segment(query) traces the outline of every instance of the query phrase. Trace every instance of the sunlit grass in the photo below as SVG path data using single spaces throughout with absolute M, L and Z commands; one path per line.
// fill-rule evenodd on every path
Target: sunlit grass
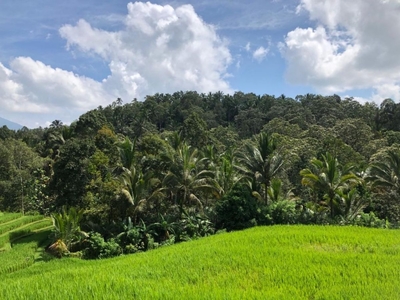
M 347 227 L 290 226 L 276 226 L 274 227 L 260 227 L 241 232 L 229 233 L 158 249 L 149 252 L 99 261 L 83 261 L 76 259 L 55 260 L 45 263 L 37 263 L 26 269 L 7 275 L 3 275 L 0 282 L 0 299 L 7 299 L 264 299 L 399 299 L 400 289 L 398 282 L 400 275 L 400 236 L 398 231 Z
M 22 216 L 22 214 L 20 213 L 6 213 L 0 212 L 0 225 L 7 222 L 18 218 Z
M 44 217 L 42 216 L 38 215 L 36 216 L 22 216 L 18 218 L 10 220 L 10 221 L 0 224 L 0 235 L 27 224 L 44 219 Z
M 9 230 L 4 232 L 0 235 L 0 249 L 5 247 L 11 240 L 14 240 L 27 235 L 43 228 L 48 227 L 52 224 L 51 218 L 45 218 L 41 217 L 33 218 L 27 220 L 22 217 L 21 218 L 14 220 L 13 223 L 8 225 Z M 19 222 L 17 227 L 14 222 Z M 32 222 L 27 222 L 30 220 Z M 21 222 L 18 221 L 21 219 Z
M 0 275 L 17 271 L 32 265 L 39 256 L 37 252 L 38 248 L 42 245 L 43 242 L 47 241 L 51 232 L 51 229 L 43 230 L 22 238 L 18 239 L 14 244 L 13 242 L 10 250 L 0 254 Z

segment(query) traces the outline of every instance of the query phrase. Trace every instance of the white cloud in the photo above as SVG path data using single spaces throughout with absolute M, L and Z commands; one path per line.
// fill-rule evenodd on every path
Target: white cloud
M 79 76 L 71 72 L 51 67 L 27 57 L 18 57 L 11 61 L 9 70 L 0 63 L 0 102 L 8 111 L 15 112 L 46 113 L 51 111 L 56 113 L 64 111 L 65 106 L 73 110 L 82 111 L 109 103 L 112 95 L 106 92 L 101 83 L 86 77 Z
M 250 42 L 248 42 L 245 47 L 245 49 L 248 53 L 249 52 L 251 48 L 249 47 L 251 46 Z
M 229 75 L 227 69 L 232 60 L 226 41 L 218 36 L 213 26 L 206 23 L 196 14 L 192 6 L 188 5 L 177 7 L 156 5 L 149 3 L 136 2 L 128 4 L 128 13 L 124 20 L 124 29 L 117 31 L 108 31 L 96 28 L 83 19 L 72 25 L 63 25 L 58 32 L 67 42 L 67 48 L 73 52 L 80 51 L 86 54 L 99 56 L 109 66 L 110 76 L 99 81 L 64 70 L 52 67 L 28 57 L 17 57 L 11 61 L 8 68 L 0 63 L 0 103 L 3 108 L 3 116 L 12 115 L 18 112 L 35 113 L 48 119 L 52 117 L 68 122 L 73 120 L 65 118 L 72 116 L 76 118 L 83 112 L 101 105 L 107 105 L 119 96 L 127 102 L 134 98 L 140 99 L 149 94 L 160 92 L 174 92 L 180 90 L 196 90 L 200 92 L 220 91 L 232 92 L 226 79 Z M 32 126 L 45 123 L 37 118 L 27 123 Z
M 192 6 L 184 5 L 175 9 L 168 5 L 164 6 L 147 3 L 136 2 L 128 4 L 128 14 L 125 20 L 126 27 L 122 30 L 117 32 L 109 32 L 94 28 L 84 20 L 80 20 L 75 26 L 67 25 L 60 29 L 61 36 L 66 39 L 69 48 L 75 46 L 82 51 L 99 55 L 109 64 L 111 75 L 103 81 L 103 85 L 108 89 L 119 91 L 122 98 L 142 97 L 155 92 L 171 92 L 179 90 L 218 91 L 230 91 L 229 83 L 225 80 L 227 68 L 232 60 L 225 41 L 218 36 L 212 26 L 205 23 L 195 12 Z
M 261 46 L 262 47 L 260 47 L 253 52 L 253 58 L 260 62 L 265 58 L 269 51 L 269 49 L 267 48 L 265 48 Z
M 400 82 L 400 61 L 398 57 L 398 49 L 400 49 L 400 40 L 397 35 L 400 30 L 400 3 L 396 0 L 387 1 L 379 0 L 356 0 L 352 1 L 340 0 L 302 0 L 297 10 L 298 13 L 307 12 L 311 20 L 316 22 L 316 28 L 297 28 L 287 34 L 281 50 L 288 63 L 287 78 L 291 83 L 311 85 L 321 92 L 342 92 L 354 89 L 363 89 L 374 88 L 376 92 L 372 98 L 379 102 L 384 99 L 385 95 L 389 95 L 396 100 L 400 100 L 399 86 Z

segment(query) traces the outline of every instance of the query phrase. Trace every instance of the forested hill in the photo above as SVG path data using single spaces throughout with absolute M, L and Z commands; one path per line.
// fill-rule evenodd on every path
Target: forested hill
M 9 129 L 16 130 L 18 130 L 22 128 L 23 126 L 19 124 L 12 122 L 6 119 L 0 117 L 0 127 L 5 126 Z
M 68 206 L 83 209 L 85 222 L 95 228 L 105 228 L 109 224 L 126 220 L 129 216 L 133 223 L 154 224 L 167 220 L 173 223 L 194 215 L 210 222 L 212 228 L 247 227 L 252 224 L 291 223 L 352 222 L 361 214 L 373 215 L 396 224 L 400 218 L 400 206 L 397 201 L 400 185 L 392 176 L 400 175 L 400 105 L 388 98 L 379 106 L 372 103 L 361 104 L 351 98 L 342 99 L 338 96 L 302 95 L 294 99 L 283 96 L 245 94 L 240 92 L 230 95 L 215 93 L 178 92 L 173 94 L 157 94 L 147 97 L 143 102 L 135 101 L 124 103 L 120 98 L 107 107 L 100 107 L 84 114 L 69 126 L 63 125 L 62 120 L 55 120 L 49 128 L 27 129 L 16 131 L 0 128 L 0 210 L 21 211 L 36 211 L 47 214 Z M 282 201 L 291 214 L 290 220 L 279 220 L 279 213 L 274 217 L 275 206 Z M 235 221 L 230 214 L 238 208 L 246 212 L 241 219 Z

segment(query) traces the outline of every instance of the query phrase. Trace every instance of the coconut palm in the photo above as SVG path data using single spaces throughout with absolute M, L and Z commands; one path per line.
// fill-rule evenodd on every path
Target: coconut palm
M 179 208 L 181 213 L 183 212 L 185 206 L 189 206 L 194 203 L 198 207 L 202 208 L 203 204 L 201 200 L 201 194 L 204 192 L 219 192 L 219 187 L 214 178 L 214 172 L 204 168 L 205 159 L 201 157 L 197 149 L 190 146 L 185 142 L 182 142 L 177 148 L 175 152 L 168 153 L 166 157 L 169 161 L 168 163 L 169 167 L 167 172 L 163 180 L 163 188 L 170 196 Z
M 50 128 L 59 128 L 63 126 L 63 122 L 60 120 L 55 120 L 50 124 Z
M 386 157 L 383 161 L 372 164 L 368 172 L 367 180 L 372 182 L 372 188 L 378 189 L 381 188 L 388 188 L 399 195 L 400 193 L 400 151 L 389 150 Z
M 221 189 L 221 193 L 224 194 L 228 193 L 232 188 L 244 178 L 243 176 L 239 174 L 236 161 L 236 153 L 232 150 L 228 148 L 219 158 L 219 165 L 215 169 L 215 178 L 219 185 Z
M 156 178 L 155 178 L 151 172 L 142 172 L 135 164 L 136 141 L 131 141 L 127 136 L 124 140 L 118 143 L 118 148 L 120 153 L 122 165 L 122 171 L 119 173 L 118 178 L 122 185 L 121 193 L 130 204 L 130 212 L 134 218 L 134 222 L 136 222 L 137 213 L 143 210 L 149 203 L 151 201 L 158 198 L 158 196 L 162 195 L 162 190 L 158 188 L 154 189 L 161 182 Z
M 364 209 L 368 204 L 368 202 L 365 197 L 360 196 L 356 187 L 353 188 L 347 191 L 340 191 L 339 194 L 343 208 L 342 213 L 342 215 L 346 221 L 351 221 L 359 215 Z
M 323 193 L 323 198 L 326 200 L 330 207 L 331 218 L 335 217 L 335 206 L 339 206 L 340 194 L 346 190 L 350 189 L 359 182 L 359 178 L 355 174 L 351 172 L 352 167 L 342 169 L 337 159 L 329 153 L 322 155 L 322 161 L 315 158 L 311 160 L 311 168 L 304 169 L 299 173 L 302 177 L 302 183 L 303 185 L 311 188 L 316 193 L 320 192 Z
M 256 145 L 248 144 L 245 147 L 245 151 L 240 153 L 238 159 L 240 164 L 239 169 L 243 175 L 247 177 L 253 189 L 253 194 L 258 198 L 263 200 L 265 204 L 268 204 L 268 189 L 272 180 L 282 168 L 283 164 L 283 158 L 276 152 L 277 146 L 275 141 L 268 133 L 261 133 L 258 137 Z
M 136 149 L 136 140 L 132 141 L 127 137 L 125 137 L 125 138 L 117 143 L 118 148 L 123 168 L 129 170 L 134 164 Z

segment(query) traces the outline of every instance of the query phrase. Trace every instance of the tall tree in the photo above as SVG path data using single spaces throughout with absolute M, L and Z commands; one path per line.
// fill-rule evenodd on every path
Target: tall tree
M 355 174 L 351 172 L 352 167 L 342 169 L 336 157 L 333 157 L 329 152 L 325 155 L 322 155 L 322 160 L 317 159 L 315 158 L 311 160 L 311 168 L 303 169 L 300 173 L 302 177 L 302 185 L 309 187 L 317 193 L 319 192 L 323 194 L 323 198 L 328 203 L 330 210 L 331 218 L 335 218 L 335 206 L 339 206 L 339 198 L 340 194 L 349 189 L 358 183 L 359 179 Z
M 203 204 L 201 194 L 205 192 L 219 192 L 219 187 L 214 179 L 214 172 L 204 168 L 204 158 L 201 157 L 197 149 L 190 146 L 187 143 L 183 142 L 178 147 L 175 154 L 169 157 L 170 163 L 170 167 L 164 178 L 163 183 L 164 188 L 169 194 L 182 213 L 185 207 L 195 203 L 198 207 L 202 208 Z
M 376 189 L 383 188 L 387 188 L 394 192 L 398 195 L 400 195 L 400 151 L 389 150 L 384 160 L 376 162 L 372 164 L 369 170 L 369 176 L 366 178 L 372 183 L 372 187 Z
M 248 144 L 245 145 L 245 150 L 238 155 L 238 159 L 240 164 L 239 170 L 252 182 L 257 186 L 252 188 L 258 198 L 263 199 L 264 203 L 268 205 L 268 190 L 271 180 L 276 176 L 283 166 L 283 157 L 277 153 L 277 145 L 273 137 L 266 133 L 260 133 L 258 136 L 256 145 Z

